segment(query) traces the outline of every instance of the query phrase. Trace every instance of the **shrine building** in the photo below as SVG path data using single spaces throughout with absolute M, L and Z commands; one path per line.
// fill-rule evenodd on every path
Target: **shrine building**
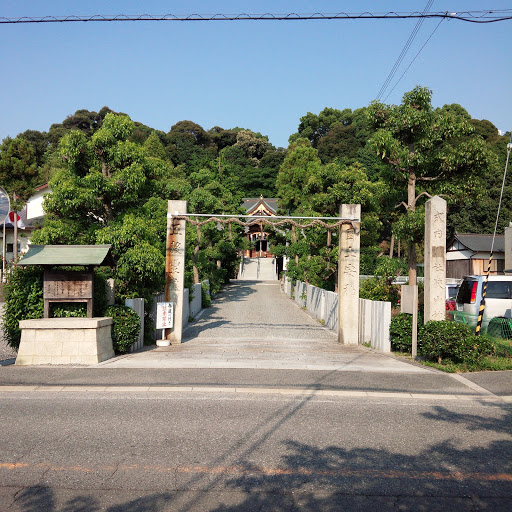
M 250 249 L 245 252 L 244 256 L 250 258 L 271 258 L 268 236 L 268 232 L 265 231 L 265 226 L 256 224 L 246 228 L 246 236 L 250 244 Z M 278 199 L 274 198 L 270 199 L 266 199 L 261 196 L 258 198 L 249 198 L 243 199 L 243 205 L 249 216 L 271 217 L 277 215 L 278 204 L 277 206 Z

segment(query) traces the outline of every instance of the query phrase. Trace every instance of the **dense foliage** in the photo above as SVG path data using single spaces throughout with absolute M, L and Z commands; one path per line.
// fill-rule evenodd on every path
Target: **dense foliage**
M 418 335 L 418 354 L 427 360 L 439 363 L 464 363 L 470 365 L 474 364 L 484 357 L 494 354 L 496 350 L 494 343 L 487 335 L 476 336 L 467 325 L 452 321 L 430 321 L 425 324 L 419 318 Z M 390 327 L 390 334 L 392 349 L 401 352 L 411 352 L 412 340 L 412 315 L 402 313 L 392 319 Z
M 363 296 L 397 299 L 389 280 L 404 261 L 382 268 L 383 256 L 409 257 L 410 266 L 421 257 L 424 202 L 430 194 L 441 193 L 449 201 L 449 231 L 492 231 L 508 141 L 490 121 L 472 119 L 464 108 L 455 104 L 432 108 L 432 92 L 420 86 L 404 95 L 401 105 L 387 105 L 377 102 L 355 110 L 330 108 L 303 115 L 287 149 L 273 147 L 266 136 L 248 129 L 213 127 L 209 131 L 188 119 L 174 123 L 166 134 L 104 107 L 98 112 L 79 110 L 44 133 L 30 129 L 0 144 L 0 177 L 10 196 L 21 204 L 37 186 L 48 182 L 52 191 L 45 201 L 46 215 L 43 228 L 33 234 L 33 243 L 111 244 L 116 266 L 112 272 L 119 299 L 140 296 L 148 300 L 163 289 L 167 200 L 173 199 L 187 200 L 189 213 L 245 213 L 241 206 L 243 197 L 279 197 L 282 214 L 313 216 L 338 216 L 340 203 L 357 203 L 362 205 L 361 274 L 380 274 L 378 279 L 364 283 L 361 288 Z M 276 256 L 289 256 L 289 276 L 331 290 L 336 288 L 338 230 L 311 228 L 270 230 L 270 247 Z M 187 225 L 186 285 L 209 279 L 213 293 L 237 273 L 237 251 L 247 247 L 242 227 L 209 224 L 199 228 Z M 508 225 L 512 211 L 504 202 L 499 229 Z
M 412 342 L 412 315 L 404 313 L 400 313 L 391 320 L 390 327 L 390 337 L 392 350 L 400 352 L 411 352 Z
M 5 297 L 5 302 L 2 327 L 4 338 L 8 345 L 14 349 L 18 349 L 21 339 L 21 331 L 18 324 L 21 320 L 42 318 L 44 313 L 43 294 L 43 270 L 39 267 L 16 267 L 9 275 L 4 289 Z
M 113 349 L 118 353 L 124 353 L 128 351 L 130 346 L 136 341 L 140 331 L 140 320 L 136 312 L 132 309 L 126 306 L 120 305 L 114 305 L 108 307 L 105 312 L 105 317 L 112 317 L 113 321 L 112 332 Z
M 480 336 L 476 336 L 468 326 L 459 322 L 449 321 L 430 321 L 419 327 L 418 342 L 418 353 L 428 359 L 440 363 L 444 360 L 449 360 L 456 363 L 474 363 L 483 357 L 494 353 L 495 347 L 491 339 L 484 334 Z

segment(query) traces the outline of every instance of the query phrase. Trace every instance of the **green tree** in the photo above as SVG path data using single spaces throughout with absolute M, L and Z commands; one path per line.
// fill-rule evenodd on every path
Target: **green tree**
M 10 197 L 12 209 L 19 210 L 25 201 L 33 194 L 34 188 L 37 184 L 38 175 L 36 157 L 35 151 L 31 143 L 24 139 L 20 138 L 11 139 L 7 137 L 0 146 L 0 182 Z
M 216 147 L 210 135 L 199 125 L 191 121 L 181 121 L 172 126 L 166 137 L 167 141 L 167 150 L 172 161 L 175 165 L 184 164 L 190 169 L 195 170 L 199 168 L 216 155 Z
M 376 245 L 381 225 L 375 210 L 382 192 L 382 184 L 370 182 L 363 167 L 356 163 L 347 167 L 334 162 L 323 166 L 316 151 L 306 139 L 300 139 L 291 145 L 279 171 L 277 185 L 282 207 L 293 215 L 338 217 L 340 205 L 344 203 L 356 203 L 362 205 L 362 246 L 366 248 Z M 329 289 L 335 289 L 336 284 L 337 248 L 337 229 L 329 236 L 325 228 L 313 227 L 305 229 L 288 232 L 286 253 L 291 259 L 288 265 L 288 272 L 291 278 L 304 280 L 318 286 Z M 275 253 L 281 252 L 286 241 L 279 240 Z
M 309 140 L 312 146 L 316 148 L 320 139 L 326 135 L 335 124 L 347 125 L 351 123 L 352 110 L 348 109 L 341 111 L 337 109 L 325 107 L 318 115 L 308 112 L 305 116 L 301 117 L 298 129 L 298 133 L 291 136 L 290 142 L 294 142 L 299 138 L 305 138 Z
M 419 198 L 432 192 L 461 195 L 475 186 L 475 179 L 490 166 L 492 160 L 481 137 L 470 137 L 460 143 L 452 142 L 456 138 L 470 134 L 473 130 L 467 118 L 459 113 L 440 109 L 433 109 L 431 103 L 431 90 L 419 86 L 404 94 L 401 105 L 385 105 L 377 101 L 373 102 L 368 109 L 369 118 L 377 130 L 369 142 L 370 146 L 388 165 L 388 170 L 384 174 L 385 179 L 393 186 L 406 185 L 407 199 L 401 203 L 405 208 L 407 217 L 401 224 L 401 239 L 408 241 L 409 283 L 416 284 L 416 245 L 423 232 L 417 228 L 422 225 L 418 218 L 417 205 Z M 417 186 L 421 186 L 418 196 Z
M 296 142 L 291 144 L 289 148 L 286 156 L 279 170 L 276 184 L 281 206 L 285 211 L 295 211 L 302 204 L 304 197 L 303 190 L 311 176 L 317 175 L 320 171 L 322 164 L 316 149 L 312 147 L 306 139 L 298 139 Z
M 82 244 L 111 243 L 116 265 L 115 275 L 120 295 L 126 297 L 140 296 L 148 298 L 153 291 L 158 291 L 163 287 L 166 211 L 166 200 L 180 197 L 190 189 L 189 185 L 169 163 L 156 156 L 147 156 L 151 151 L 151 143 L 144 147 L 129 140 L 135 125 L 127 116 L 107 113 L 100 128 L 90 137 L 80 131 L 72 130 L 62 138 L 59 145 L 59 154 L 65 165 L 55 173 L 49 183 L 53 193 L 45 199 L 46 220 L 43 228 L 33 235 L 34 243 L 77 243 Z

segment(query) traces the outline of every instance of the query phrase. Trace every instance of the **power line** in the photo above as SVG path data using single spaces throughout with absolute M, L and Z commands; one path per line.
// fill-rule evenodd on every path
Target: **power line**
M 444 18 L 441 18 L 439 22 L 430 35 L 423 45 L 412 60 L 408 66 L 394 85 L 392 89 L 389 92 L 384 99 L 385 102 L 389 96 L 393 91 L 412 65 L 421 52 L 430 40 L 439 27 L 442 22 L 443 22 Z
M 396 73 L 403 59 L 408 51 L 420 28 L 425 18 L 421 16 L 418 20 L 413 30 L 403 48 L 393 67 L 387 77 L 385 81 L 381 87 L 377 96 L 377 100 L 380 100 L 386 89 Z M 424 15 L 428 12 L 431 6 L 432 6 L 433 0 L 429 0 L 426 5 L 422 13 Z
M 167 14 L 159 15 L 155 14 L 127 15 L 123 14 L 113 15 L 104 15 L 100 14 L 88 16 L 71 15 L 67 16 L 52 16 L 34 17 L 30 16 L 14 17 L 0 17 L 0 24 L 66 23 L 81 22 L 170 21 L 292 21 L 327 20 L 382 19 L 446 18 L 475 23 L 491 23 L 512 20 L 512 9 L 493 9 L 491 10 L 451 12 L 437 12 L 421 13 L 417 11 L 413 12 L 395 12 L 391 11 L 379 13 L 364 12 L 360 13 L 315 13 L 299 14 L 295 13 L 281 14 L 274 13 L 254 14 L 243 13 L 237 14 L 191 14 L 183 15 Z

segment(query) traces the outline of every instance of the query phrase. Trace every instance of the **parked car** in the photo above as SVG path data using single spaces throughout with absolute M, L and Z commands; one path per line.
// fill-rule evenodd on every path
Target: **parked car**
M 446 294 L 445 295 L 445 311 L 454 311 L 456 308 L 456 297 L 461 284 L 446 283 L 445 290 Z
M 512 276 L 489 276 L 487 288 L 483 321 L 484 328 L 492 318 L 512 318 Z M 483 288 L 486 276 L 476 275 L 464 276 L 456 298 L 456 312 L 460 312 L 464 313 L 464 318 L 455 318 L 460 320 L 464 320 L 470 326 L 475 327 L 477 323 Z

